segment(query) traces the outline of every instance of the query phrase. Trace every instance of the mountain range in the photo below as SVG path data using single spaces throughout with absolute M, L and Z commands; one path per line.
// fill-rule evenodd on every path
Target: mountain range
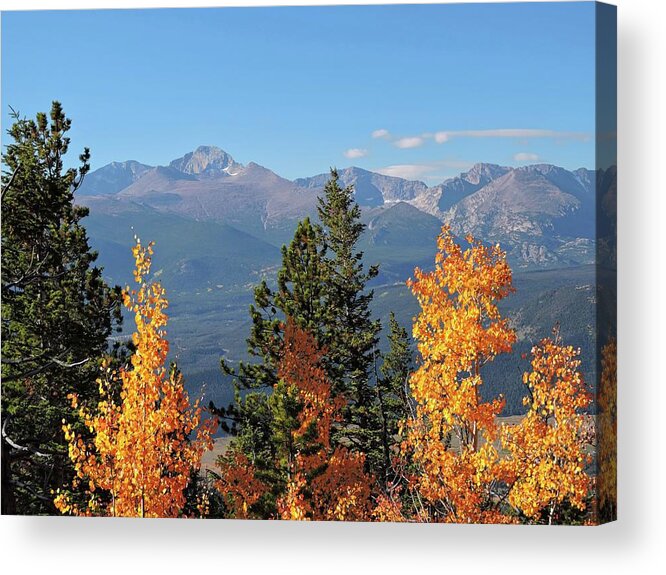
M 246 358 L 244 342 L 249 330 L 248 308 L 254 287 L 262 278 L 274 285 L 281 258 L 280 247 L 291 240 L 297 221 L 305 217 L 317 218 L 317 199 L 329 177 L 327 173 L 291 180 L 253 162 L 243 165 L 226 152 L 213 146 L 203 146 L 162 166 L 151 166 L 136 161 L 114 162 L 88 174 L 74 199 L 91 209 L 84 223 L 108 280 L 123 285 L 131 282 L 133 264 L 130 251 L 134 236 L 157 241 L 152 270 L 166 288 L 170 301 L 169 336 L 173 357 L 189 377 L 191 391 L 207 381 L 207 395 L 220 403 L 231 397 L 229 382 L 222 379 L 217 365 L 222 354 L 232 361 Z M 507 252 L 518 291 L 503 304 L 520 337 L 515 350 L 525 354 L 537 340 L 550 334 L 550 329 L 557 323 L 565 340 L 590 352 L 583 365 L 589 380 L 596 368 L 593 362 L 595 301 L 593 290 L 596 264 L 615 261 L 615 249 L 603 237 L 614 237 L 616 169 L 595 172 L 584 168 L 572 171 L 546 164 L 517 167 L 481 163 L 435 186 L 352 167 L 337 171 L 342 185 L 352 185 L 366 228 L 360 244 L 367 264 L 380 264 L 380 275 L 372 282 L 375 290 L 374 310 L 385 326 L 391 309 L 407 327 L 419 308 L 404 283 L 416 266 L 427 269 L 433 266 L 437 237 L 443 224 L 449 224 L 457 236 L 471 234 L 488 243 L 499 243 Z M 522 410 L 520 386 L 522 363 L 500 358 L 488 371 L 486 394 L 503 393 L 508 399 L 510 413 Z
M 422 182 L 384 175 L 353 167 L 338 171 L 341 183 L 354 186 L 356 200 L 368 221 L 381 215 L 384 221 L 398 221 L 408 212 L 413 234 L 432 228 L 434 219 L 450 225 L 455 233 L 463 236 L 470 233 L 489 242 L 498 242 L 507 250 L 511 264 L 520 269 L 569 266 L 594 262 L 597 181 L 607 182 L 602 195 L 615 187 L 613 174 L 597 174 L 583 167 L 572 172 L 552 165 L 540 164 L 516 168 L 479 163 L 466 172 L 431 187 Z M 197 221 L 208 221 L 229 225 L 278 247 L 289 241 L 296 222 L 304 216 L 316 217 L 317 198 L 330 175 L 322 174 L 291 181 L 256 163 L 242 165 L 221 149 L 211 146 L 202 146 L 164 166 L 149 166 L 136 161 L 114 162 L 89 174 L 78 192 L 77 200 L 101 213 L 126 209 L 120 204 L 131 204 Z M 419 240 L 393 234 L 373 234 L 374 241 L 390 245 Z M 432 234 L 426 233 L 423 242 L 431 242 Z M 403 203 L 416 209 L 411 211 Z

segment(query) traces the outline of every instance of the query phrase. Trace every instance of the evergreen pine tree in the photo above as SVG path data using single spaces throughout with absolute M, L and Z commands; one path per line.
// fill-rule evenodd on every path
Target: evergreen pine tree
M 348 444 L 364 453 L 371 471 L 377 472 L 383 460 L 381 444 L 381 423 L 378 412 L 372 378 L 378 357 L 377 347 L 380 322 L 372 320 L 370 307 L 373 297 L 373 290 L 367 290 L 367 283 L 378 275 L 378 266 L 371 266 L 366 270 L 363 263 L 363 252 L 357 250 L 357 245 L 366 226 L 361 222 L 361 211 L 353 196 L 353 186 L 340 187 L 338 172 L 331 168 L 331 175 L 319 200 L 318 212 L 324 232 L 324 240 L 327 252 L 328 276 L 326 287 L 326 302 L 330 320 L 328 327 L 327 353 L 334 391 L 347 399 L 347 405 L 343 412 L 345 425 L 336 434 L 335 441 Z
M 55 513 L 51 490 L 72 482 L 73 472 L 60 423 L 64 417 L 71 421 L 72 410 L 67 394 L 76 393 L 83 402 L 97 398 L 98 362 L 107 350 L 107 339 L 120 321 L 120 288 L 108 288 L 102 278 L 101 269 L 94 266 L 97 254 L 91 250 L 81 220 L 88 212 L 87 208 L 73 205 L 73 196 L 89 169 L 89 151 L 85 148 L 78 168 L 65 169 L 63 161 L 69 146 L 69 138 L 65 136 L 71 125 L 59 102 L 53 102 L 50 114 L 38 113 L 36 120 L 20 119 L 17 113 L 8 133 L 12 140 L 3 155 L 2 196 L 2 513 L 34 514 Z
M 333 442 L 364 454 L 367 469 L 383 479 L 387 471 L 387 450 L 395 435 L 391 431 L 397 424 L 397 409 L 389 396 L 383 405 L 383 394 L 391 394 L 379 386 L 376 369 L 379 360 L 378 337 L 381 322 L 372 320 L 370 306 L 374 294 L 366 284 L 379 273 L 376 265 L 365 270 L 362 252 L 356 248 L 364 229 L 360 208 L 353 199 L 353 187 L 340 188 L 337 171 L 332 170 L 318 209 L 321 226 L 312 224 L 309 219 L 300 222 L 290 245 L 282 248 L 282 264 L 275 291 L 264 281 L 255 290 L 254 304 L 250 308 L 252 323 L 247 350 L 258 362 L 241 362 L 236 370 L 223 359 L 222 370 L 235 379 L 235 403 L 226 408 L 210 407 L 222 418 L 222 427 L 234 435 L 234 448 L 241 451 L 253 466 L 259 480 L 270 487 L 270 493 L 258 505 L 266 505 L 267 514 L 286 486 L 288 465 L 295 448 L 290 443 L 301 407 L 277 376 L 283 348 L 283 325 L 289 317 L 296 326 L 312 335 L 320 348 L 327 350 L 322 360 L 335 395 L 345 399 L 341 421 L 334 425 Z
M 391 468 L 391 448 L 396 442 L 396 438 L 399 433 L 399 424 L 411 414 L 411 402 L 408 391 L 409 387 L 408 379 L 413 361 L 413 355 L 406 329 L 400 325 L 396 319 L 394 312 L 390 312 L 388 333 L 389 350 L 384 357 L 382 366 L 380 370 L 381 376 L 377 382 L 376 388 L 382 427 L 382 474 L 379 479 L 384 483 L 388 481 L 387 475 Z
M 210 406 L 221 419 L 222 428 L 234 435 L 234 447 L 242 452 L 254 466 L 260 479 L 272 488 L 265 501 L 267 517 L 274 510 L 273 505 L 286 483 L 286 466 L 291 450 L 290 443 L 299 407 L 277 376 L 283 348 L 283 325 L 287 317 L 291 318 L 295 325 L 313 335 L 319 343 L 325 343 L 328 312 L 325 300 L 327 266 L 324 257 L 325 248 L 321 239 L 321 230 L 306 218 L 298 224 L 292 243 L 282 248 L 282 267 L 278 273 L 276 290 L 272 290 L 264 280 L 255 290 L 254 303 L 250 307 L 252 325 L 248 342 L 248 353 L 260 361 L 254 362 L 241 362 L 236 369 L 223 359 L 221 363 L 223 372 L 234 377 L 235 402 L 226 408 Z M 286 464 L 275 467 L 275 460 Z

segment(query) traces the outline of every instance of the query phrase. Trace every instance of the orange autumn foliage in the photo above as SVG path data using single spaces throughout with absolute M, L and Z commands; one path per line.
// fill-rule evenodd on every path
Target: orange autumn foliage
M 294 479 L 290 482 L 287 497 L 278 501 L 278 506 L 283 519 L 293 519 L 295 514 L 301 519 L 351 521 L 362 521 L 369 520 L 371 511 L 371 489 L 374 481 L 364 470 L 365 458 L 363 454 L 351 451 L 343 447 L 336 447 L 331 454 L 331 449 L 324 449 L 318 453 L 308 456 L 297 454 L 292 469 L 292 475 Z
M 247 519 L 252 518 L 251 509 L 268 490 L 262 481 L 257 479 L 254 468 L 250 460 L 240 451 L 233 450 L 218 460 L 219 477 L 215 483 L 216 489 L 222 494 L 234 517 L 240 519 Z
M 370 497 L 373 478 L 364 472 L 365 456 L 341 446 L 333 448 L 330 441 L 331 426 L 341 420 L 340 411 L 345 404 L 344 398 L 333 395 L 322 361 L 324 354 L 318 347 L 315 338 L 288 319 L 285 327 L 283 356 L 278 371 L 278 377 L 286 383 L 288 392 L 296 395 L 301 404 L 298 420 L 299 426 L 292 434 L 296 452 L 289 470 L 290 479 L 286 495 L 278 500 L 278 510 L 282 519 L 343 520 L 367 520 L 370 515 Z
M 54 502 L 61 512 L 79 515 L 98 515 L 138 517 L 179 517 L 186 502 L 184 493 L 193 472 L 198 469 L 203 451 L 212 447 L 211 437 L 215 424 L 214 420 L 202 421 L 202 411 L 197 402 L 190 407 L 180 374 L 174 369 L 167 371 L 165 365 L 168 349 L 164 328 L 167 322 L 165 292 L 159 283 L 145 282 L 151 267 L 152 243 L 144 248 L 137 239 L 133 252 L 136 265 L 134 277 L 139 286 L 138 290 L 125 289 L 124 305 L 134 313 L 137 328 L 132 338 L 136 348 L 131 359 L 131 366 L 116 373 L 105 363 L 99 383 L 101 399 L 94 411 L 81 407 L 79 412 L 92 437 L 88 442 L 65 423 L 64 429 L 69 445 L 69 455 L 75 466 L 79 480 L 88 485 L 88 503 L 85 507 L 72 503 L 65 493 L 58 493 Z M 120 402 L 115 401 L 111 392 L 112 384 L 118 377 L 121 383 Z M 72 396 L 72 405 L 77 408 L 77 396 Z M 189 439 L 194 432 L 197 438 Z
M 464 249 L 457 243 L 446 225 L 439 238 L 434 272 L 415 271 L 415 279 L 407 282 L 422 308 L 415 320 L 413 330 L 421 360 L 417 370 L 410 377 L 410 389 L 416 405 L 416 415 L 405 422 L 402 452 L 417 470 L 408 477 L 409 490 L 417 494 L 414 519 L 422 521 L 471 522 L 501 522 L 507 520 L 497 509 L 495 491 L 501 479 L 498 452 L 493 442 L 499 437 L 496 417 L 505 405 L 501 398 L 487 403 L 480 397 L 481 368 L 501 353 L 509 352 L 516 338 L 506 319 L 501 317 L 497 303 L 512 292 L 512 274 L 503 251 L 497 246 L 487 247 L 470 236 L 466 238 L 471 247 Z
M 512 485 L 508 495 L 508 502 L 531 520 L 538 521 L 545 512 L 549 524 L 553 522 L 557 512 L 565 501 L 582 511 L 586 508 L 586 501 L 591 485 L 590 477 L 585 471 L 585 466 L 592 458 L 584 452 L 586 440 L 586 416 L 580 413 L 589 407 L 591 399 L 579 370 L 580 364 L 579 351 L 570 346 L 563 346 L 557 336 L 555 340 L 545 339 L 532 349 L 532 371 L 523 375 L 530 394 L 523 401 L 529 408 L 528 412 L 518 425 L 503 427 L 502 447 L 508 452 L 506 464 L 508 478 Z
M 398 484 L 388 484 L 386 492 L 379 493 L 375 500 L 375 505 L 372 511 L 372 517 L 373 521 L 382 522 L 406 522 L 407 518 L 403 510 L 403 505 L 400 499 L 402 490 L 402 486 Z M 419 521 L 418 517 L 411 517 L 411 521 Z M 427 517 L 423 517 L 423 521 L 427 521 Z
M 353 452 L 344 447 L 331 445 L 331 427 L 341 420 L 340 411 L 345 404 L 344 399 L 333 395 L 322 361 L 324 355 L 313 336 L 288 319 L 284 327 L 284 342 L 278 376 L 284 386 L 276 385 L 274 393 L 287 393 L 298 401 L 299 409 L 296 427 L 290 431 L 289 451 L 287 455 L 286 488 L 276 499 L 277 518 L 287 520 L 366 520 L 370 518 L 372 477 L 364 471 L 365 458 L 362 454 Z M 220 463 L 220 478 L 216 485 L 225 499 L 230 502 L 233 516 L 239 518 L 251 517 L 250 509 L 267 491 L 267 487 L 259 480 L 251 462 L 243 455 L 237 453 L 232 457 L 224 457 Z M 281 462 L 275 461 L 276 469 Z
M 330 448 L 330 434 L 333 423 L 340 421 L 340 411 L 346 403 L 343 397 L 332 395 L 331 386 L 322 362 L 324 355 L 313 335 L 297 326 L 295 322 L 288 318 L 284 328 L 284 340 L 281 359 L 278 369 L 278 378 L 285 382 L 287 392 L 296 396 L 300 404 L 298 419 L 299 427 L 292 433 L 296 444 L 307 435 L 307 443 L 322 448 Z

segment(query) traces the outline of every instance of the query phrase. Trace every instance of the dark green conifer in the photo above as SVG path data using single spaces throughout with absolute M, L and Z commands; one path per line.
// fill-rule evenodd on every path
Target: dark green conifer
M 377 344 L 381 326 L 379 321 L 371 318 L 370 306 L 374 293 L 367 286 L 368 282 L 378 275 L 378 266 L 371 266 L 366 270 L 363 261 L 363 252 L 357 250 L 357 245 L 366 227 L 361 221 L 361 209 L 354 199 L 353 186 L 340 187 L 338 172 L 332 168 L 330 177 L 319 200 L 318 211 L 324 233 L 324 240 L 327 252 L 328 280 L 326 287 L 326 301 L 330 319 L 328 327 L 327 354 L 335 393 L 342 394 L 348 402 L 344 411 L 345 425 L 335 434 L 336 441 L 348 444 L 367 455 L 369 470 L 376 472 L 378 462 L 382 460 L 380 444 L 381 440 L 381 426 L 375 405 L 376 397 L 372 382 L 375 364 L 378 359 Z
M 291 243 L 282 247 L 282 266 L 278 273 L 276 290 L 272 290 L 265 281 L 255 288 L 254 303 L 249 307 L 252 323 L 248 344 L 248 353 L 259 361 L 253 362 L 241 362 L 236 369 L 223 359 L 221 363 L 223 372 L 234 377 L 235 402 L 226 408 L 211 406 L 214 412 L 221 417 L 223 429 L 235 435 L 234 443 L 253 463 L 261 479 L 271 487 L 271 497 L 263 503 L 269 513 L 274 500 L 283 488 L 287 478 L 286 471 L 289 458 L 294 452 L 290 443 L 299 407 L 277 377 L 283 341 L 283 324 L 288 316 L 300 327 L 315 336 L 318 343 L 325 344 L 328 312 L 325 299 L 327 265 L 325 261 L 320 229 L 307 219 L 299 223 Z
M 411 414 L 411 405 L 408 390 L 408 380 L 413 360 L 413 356 L 407 331 L 397 322 L 394 312 L 390 312 L 388 333 L 389 350 L 384 357 L 376 387 L 382 428 L 382 474 L 379 479 L 383 482 L 389 481 L 387 474 L 391 468 L 390 462 L 392 446 L 396 444 L 399 432 L 399 424 Z
M 62 419 L 75 419 L 67 395 L 74 392 L 84 401 L 96 399 L 97 393 L 98 360 L 107 352 L 107 340 L 120 320 L 120 288 L 108 288 L 102 277 L 101 269 L 94 266 L 98 254 L 91 250 L 81 221 L 88 213 L 87 208 L 73 205 L 74 194 L 89 169 L 89 152 L 87 148 L 79 157 L 80 167 L 64 169 L 64 159 L 70 143 L 66 134 L 71 125 L 59 102 L 54 102 L 49 116 L 40 112 L 34 120 L 22 119 L 16 114 L 8 133 L 12 141 L 3 155 L 2 193 L 2 513 L 34 514 L 55 513 L 51 490 L 71 483 L 73 475 L 61 426 Z

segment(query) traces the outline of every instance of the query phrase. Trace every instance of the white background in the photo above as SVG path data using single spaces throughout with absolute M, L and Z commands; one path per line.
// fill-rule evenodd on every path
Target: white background
M 620 573 L 666 573 L 663 523 L 666 519 L 664 416 L 666 409 L 664 282 L 666 222 L 664 199 L 666 195 L 665 104 L 666 19 L 663 0 L 617 0 L 619 23 L 619 411 L 619 522 L 598 528 L 355 524 L 221 521 L 80 519 L 72 518 L 0 518 L 0 560 L 4 573 L 70 572 L 101 573 L 137 572 L 282 573 L 468 573 Z M 186 6 L 186 2 L 175 0 L 62 1 L 0 0 L 1 9 Z M 253 5 L 279 4 L 279 1 L 242 2 L 196 0 L 192 6 Z M 322 4 L 327 2 L 290 0 L 288 4 Z

